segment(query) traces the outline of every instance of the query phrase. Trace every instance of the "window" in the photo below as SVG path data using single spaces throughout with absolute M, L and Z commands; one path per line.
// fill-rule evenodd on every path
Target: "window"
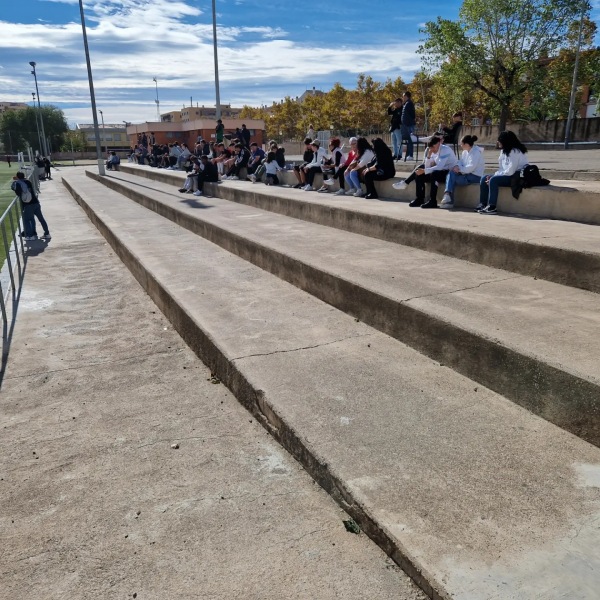
M 114 134 L 114 141 L 118 142 L 122 141 L 122 137 L 121 134 Z

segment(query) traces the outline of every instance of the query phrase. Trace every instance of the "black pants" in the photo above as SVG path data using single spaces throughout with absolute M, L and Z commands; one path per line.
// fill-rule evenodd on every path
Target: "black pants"
M 315 167 L 310 167 L 307 173 L 306 174 L 306 179 L 308 184 L 312 186 L 315 178 L 316 174 L 322 174 L 322 170 L 320 166 L 313 166 Z
M 430 182 L 430 200 L 435 202 L 437 201 L 438 183 L 445 182 L 449 170 L 440 170 L 438 171 L 433 171 L 431 174 L 415 175 L 416 193 L 416 199 L 425 200 L 425 184 Z
M 376 171 L 368 171 L 364 176 L 364 180 L 366 188 L 366 193 L 369 195 L 379 196 L 376 191 L 374 181 L 381 181 L 389 179 L 391 178 L 384 173 L 381 174 Z
M 205 181 L 206 182 L 215 182 L 219 180 L 212 177 L 207 177 L 201 170 L 198 174 L 198 190 L 203 191 Z

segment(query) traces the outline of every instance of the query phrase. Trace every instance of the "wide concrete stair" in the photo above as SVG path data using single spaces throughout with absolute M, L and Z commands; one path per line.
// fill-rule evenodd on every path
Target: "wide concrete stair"
M 335 200 L 304 193 L 302 209 L 315 218 L 292 218 L 277 210 L 258 208 L 259 203 L 292 207 L 300 191 L 278 189 L 259 192 L 249 183 L 235 182 L 212 186 L 215 193 L 236 198 L 181 196 L 171 184 L 121 172 L 103 178 L 77 171 L 64 177 L 65 185 L 185 340 L 249 409 L 363 528 L 432 598 L 557 598 L 596 599 L 600 572 L 600 396 L 599 349 L 598 240 L 588 248 L 582 240 L 594 237 L 584 224 L 526 221 L 541 228 L 536 237 L 522 228 L 508 237 L 507 248 L 523 247 L 522 254 L 547 247 L 558 265 L 573 261 L 573 273 L 559 276 L 572 285 L 462 258 L 442 250 L 447 240 L 430 252 L 388 234 L 373 235 L 375 228 L 398 221 L 403 231 L 421 227 L 441 237 L 457 229 L 465 240 L 502 240 L 502 233 L 477 230 L 509 220 L 469 215 L 466 224 L 434 223 L 427 210 L 393 216 L 385 213 L 398 204 L 329 206 Z M 582 232 L 574 241 L 567 234 L 548 236 L 547 228 L 561 225 Z M 323 224 L 313 221 L 339 211 L 343 214 Z M 243 203 L 244 193 L 255 197 Z

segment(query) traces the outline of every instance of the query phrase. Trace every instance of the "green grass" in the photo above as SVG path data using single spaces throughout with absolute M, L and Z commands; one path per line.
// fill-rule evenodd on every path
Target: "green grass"
M 0 216 L 3 214 L 6 208 L 14 198 L 15 194 L 10 187 L 12 180 L 12 178 L 18 170 L 18 164 L 13 163 L 10 169 L 7 163 L 3 161 L 0 164 Z M 5 250 L 1 235 L 0 233 L 0 269 L 4 263 L 5 257 Z M 9 231 L 10 223 L 7 221 L 4 226 L 8 235 Z M 13 222 L 16 227 L 16 218 L 13 218 Z

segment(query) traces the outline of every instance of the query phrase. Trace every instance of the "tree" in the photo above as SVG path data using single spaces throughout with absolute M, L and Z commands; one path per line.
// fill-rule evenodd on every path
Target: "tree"
M 37 108 L 28 107 L 27 109 L 15 111 L 7 111 L 0 122 L 0 136 L 4 147 L 10 149 L 14 152 L 25 151 L 28 146 L 41 152 L 44 146 L 40 147 L 40 139 L 38 135 L 39 119 L 39 112 Z M 43 106 L 41 112 L 45 132 L 50 141 L 51 148 L 60 148 L 63 143 L 63 136 L 69 129 L 62 110 L 53 106 Z
M 590 6 L 588 1 L 560 0 L 463 0 L 458 22 L 439 18 L 434 22 L 426 22 L 423 32 L 427 37 L 419 50 L 429 65 L 439 69 L 443 63 L 447 75 L 459 82 L 467 82 L 487 95 L 498 109 L 500 130 L 505 128 L 513 106 L 522 100 L 536 74 L 539 59 L 544 56 L 552 56 L 562 48 L 569 45 L 569 35 L 572 22 L 579 19 L 583 8 L 589 12 Z

